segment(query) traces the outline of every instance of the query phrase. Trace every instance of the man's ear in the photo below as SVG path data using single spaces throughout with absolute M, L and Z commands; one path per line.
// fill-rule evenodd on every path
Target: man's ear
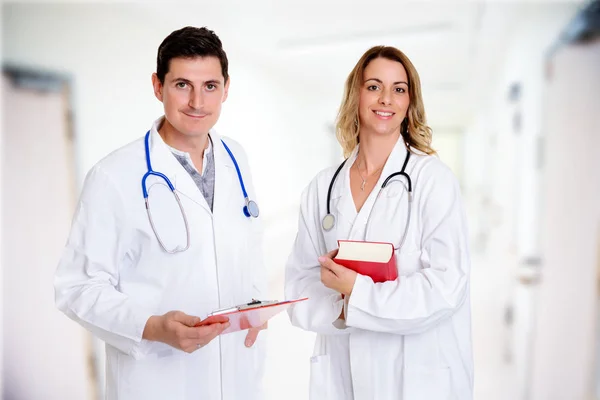
M 152 83 L 155 96 L 158 100 L 162 102 L 163 100 L 162 89 L 163 91 L 163 85 L 160 81 L 156 73 L 153 73 L 151 79 L 152 79 Z
M 229 76 L 225 84 L 224 89 L 223 97 L 222 102 L 225 102 L 228 96 L 228 92 L 231 79 Z

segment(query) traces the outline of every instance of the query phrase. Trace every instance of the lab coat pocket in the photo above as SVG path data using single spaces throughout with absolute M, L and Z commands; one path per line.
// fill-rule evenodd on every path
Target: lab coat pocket
M 330 360 L 329 355 L 320 355 L 311 357 L 310 362 L 310 389 L 309 400 L 318 400 L 329 399 L 331 382 L 330 367 Z
M 117 378 L 119 383 L 118 386 L 118 399 L 132 399 L 159 400 L 170 398 L 185 398 L 185 390 L 183 365 L 184 361 L 183 356 L 179 354 L 172 354 L 168 356 L 162 357 L 158 355 L 139 360 L 124 354 L 118 354 L 118 360 L 119 374 Z
M 451 391 L 450 368 L 445 368 L 410 367 L 404 370 L 404 393 L 403 400 L 447 400 L 451 399 Z

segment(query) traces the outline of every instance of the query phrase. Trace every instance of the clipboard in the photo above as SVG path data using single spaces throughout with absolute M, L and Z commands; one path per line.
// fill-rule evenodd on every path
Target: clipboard
M 220 334 L 225 334 L 251 328 L 257 328 L 262 326 L 270 319 L 274 316 L 285 310 L 294 304 L 300 302 L 307 300 L 309 298 L 301 298 L 303 299 L 289 300 L 280 302 L 276 300 L 268 301 L 253 300 L 249 303 L 223 309 L 217 310 L 209 314 L 208 317 L 196 324 L 195 327 L 217 323 L 221 323 L 228 319 L 230 326 Z

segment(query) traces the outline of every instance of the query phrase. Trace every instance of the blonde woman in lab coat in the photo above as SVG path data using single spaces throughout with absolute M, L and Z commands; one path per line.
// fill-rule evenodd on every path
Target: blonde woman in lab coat
M 310 398 L 333 400 L 412 400 L 473 399 L 473 373 L 470 312 L 470 263 L 466 225 L 458 182 L 452 173 L 440 160 L 430 146 L 432 135 L 426 121 L 418 73 L 408 58 L 397 48 L 378 46 L 370 49 L 362 56 L 348 77 L 337 123 L 337 136 L 347 160 L 340 166 L 336 165 L 319 173 L 302 194 L 298 233 L 286 268 L 285 289 L 287 298 L 309 297 L 310 300 L 290 310 L 293 325 L 318 333 L 310 363 Z M 333 262 L 340 239 L 391 242 L 396 248 L 398 280 L 379 283 Z M 410 179 L 398 173 L 381 189 L 387 177 L 403 170 Z

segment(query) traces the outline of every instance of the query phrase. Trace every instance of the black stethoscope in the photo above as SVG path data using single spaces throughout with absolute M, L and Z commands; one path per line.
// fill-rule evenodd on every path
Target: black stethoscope
M 376 203 L 384 188 L 386 188 L 390 182 L 395 182 L 391 180 L 397 176 L 401 176 L 405 177 L 408 185 L 408 210 L 407 223 L 405 227 L 405 230 L 397 250 L 402 247 L 405 240 L 409 225 L 410 225 L 410 219 L 412 200 L 412 182 L 410 176 L 405 172 L 410 156 L 410 151 L 407 146 L 407 152 L 401 171 L 390 174 L 384 181 L 380 188 L 372 208 L 367 219 L 367 230 L 368 230 L 371 213 L 374 208 Z M 327 213 L 322 220 L 322 227 L 325 231 L 329 231 L 334 227 L 336 222 L 334 215 L 331 214 L 330 209 L 331 194 L 336 178 L 348 159 L 345 159 L 340 165 L 335 172 L 329 185 L 327 196 Z M 365 230 L 365 238 L 367 234 Z

